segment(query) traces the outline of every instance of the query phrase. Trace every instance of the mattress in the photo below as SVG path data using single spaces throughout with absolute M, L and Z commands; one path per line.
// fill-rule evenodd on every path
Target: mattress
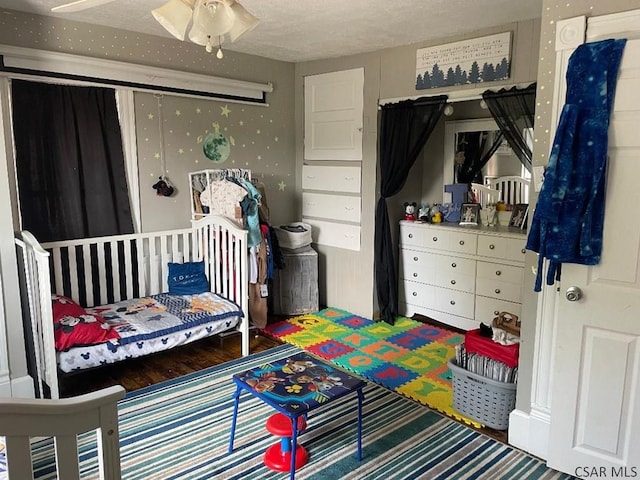
M 59 370 L 67 373 L 78 370 L 101 366 L 162 351 L 219 333 L 235 327 L 244 314 L 238 305 L 214 293 L 206 292 L 194 295 L 180 295 L 160 294 L 87 309 L 88 312 L 102 316 L 119 334 L 121 338 L 96 345 L 76 347 L 57 353 Z

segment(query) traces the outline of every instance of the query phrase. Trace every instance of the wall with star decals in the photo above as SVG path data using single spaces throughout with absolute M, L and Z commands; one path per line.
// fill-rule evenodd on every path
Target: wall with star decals
M 286 114 L 282 115 L 277 108 L 170 96 L 157 97 L 152 94 L 138 93 L 135 97 L 142 221 L 143 230 L 151 231 L 167 227 L 167 217 L 172 219 L 170 227 L 189 226 L 191 198 L 187 179 L 190 172 L 213 168 L 247 168 L 266 186 L 268 203 L 274 224 L 293 221 L 293 214 L 295 173 L 293 161 L 293 144 L 291 140 L 292 123 Z M 163 173 L 176 188 L 177 192 L 170 197 L 159 197 L 151 187 Z M 204 152 L 205 143 L 212 137 L 220 140 L 218 149 L 207 157 Z M 160 205 L 162 209 L 162 215 L 154 215 Z
M 220 60 L 197 45 L 175 39 L 136 33 L 56 18 L 39 16 L 0 8 L 0 44 L 94 57 L 239 80 L 273 84 L 273 92 L 266 94 L 267 107 L 221 101 L 165 95 L 161 97 L 162 113 L 158 112 L 158 98 L 149 93 L 135 93 L 135 107 L 142 228 L 146 231 L 186 227 L 190 221 L 188 172 L 210 168 L 240 167 L 249 168 L 265 184 L 273 223 L 296 221 L 294 129 L 293 124 L 294 107 L 293 64 L 226 50 L 224 58 Z M 214 163 L 203 154 L 204 138 L 213 131 L 224 135 L 228 142 L 229 156 L 223 163 Z M 163 173 L 167 175 L 176 191 L 171 197 L 158 196 L 152 187 Z

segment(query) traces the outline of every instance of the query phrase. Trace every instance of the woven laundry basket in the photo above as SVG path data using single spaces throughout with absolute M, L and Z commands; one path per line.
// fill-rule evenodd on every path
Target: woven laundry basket
M 491 428 L 498 430 L 508 430 L 509 415 L 515 407 L 517 384 L 496 381 L 469 371 L 458 366 L 454 358 L 447 363 L 452 373 L 453 395 L 453 406 L 456 411 Z

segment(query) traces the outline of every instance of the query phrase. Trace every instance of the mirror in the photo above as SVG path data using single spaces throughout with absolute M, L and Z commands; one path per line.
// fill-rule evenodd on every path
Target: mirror
M 492 118 L 476 119 L 445 122 L 444 166 L 443 179 L 445 185 L 457 183 L 456 174 L 456 154 L 460 160 L 461 142 L 465 141 L 461 134 L 472 132 L 482 132 L 486 134 L 490 144 L 499 131 L 498 126 Z M 481 173 L 485 185 L 490 185 L 494 179 L 501 177 L 510 177 L 514 176 L 529 179 L 530 175 L 518 158 L 513 152 L 505 140 L 495 153 L 482 169 Z M 444 203 L 451 202 L 451 193 L 444 192 Z M 527 138 L 530 143 L 532 135 L 528 135 Z

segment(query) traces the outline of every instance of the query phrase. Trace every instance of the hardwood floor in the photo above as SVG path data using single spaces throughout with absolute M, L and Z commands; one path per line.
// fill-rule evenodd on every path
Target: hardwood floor
M 121 385 L 128 391 L 136 390 L 142 388 L 235 359 L 241 357 L 240 334 L 232 334 L 223 339 L 216 337 L 207 338 L 181 347 L 136 359 L 129 360 L 89 371 L 68 375 L 61 381 L 61 396 L 66 397 L 78 395 L 114 385 Z M 282 344 L 277 340 L 257 334 L 250 337 L 250 352 L 256 353 Z
M 224 338 L 212 337 L 167 351 L 103 367 L 89 371 L 66 376 L 61 382 L 61 396 L 66 397 L 78 395 L 114 385 L 121 385 L 129 392 L 197 371 L 241 357 L 240 334 L 232 334 Z M 252 353 L 263 351 L 281 344 L 282 342 L 260 334 L 256 331 L 255 335 L 251 334 L 250 349 Z M 489 428 L 476 429 L 499 441 L 507 443 L 507 432 L 494 430 Z M 451 329 L 450 326 L 443 325 L 430 319 L 416 315 L 415 320 L 434 324 Z M 285 318 L 277 318 L 269 321 L 278 321 Z

